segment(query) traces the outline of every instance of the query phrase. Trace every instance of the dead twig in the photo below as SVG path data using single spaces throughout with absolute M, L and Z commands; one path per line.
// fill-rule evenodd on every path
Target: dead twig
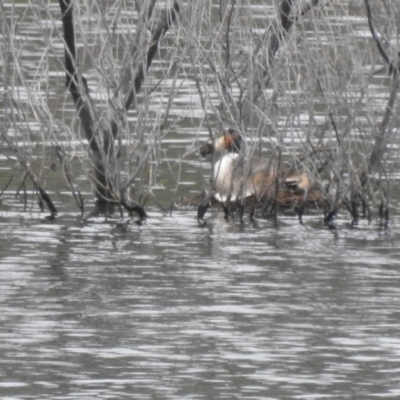
M 26 160 L 23 154 L 19 150 L 11 138 L 3 128 L 0 128 L 1 134 L 9 147 L 14 153 L 18 161 L 22 167 L 24 171 L 31 180 L 36 190 L 38 191 L 40 200 L 44 202 L 49 210 L 53 219 L 56 216 L 58 211 L 46 190 L 44 188 L 40 180 L 32 169 L 30 165 Z

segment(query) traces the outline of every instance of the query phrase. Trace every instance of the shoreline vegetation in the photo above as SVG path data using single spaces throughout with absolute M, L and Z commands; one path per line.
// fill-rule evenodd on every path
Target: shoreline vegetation
M 178 94 L 189 79 L 195 87 L 202 112 L 201 129 L 208 131 L 212 143 L 227 126 L 239 132 L 249 144 L 250 157 L 258 152 L 263 140 L 270 138 L 268 151 L 281 164 L 288 164 L 290 170 L 303 170 L 314 184 L 307 192 L 287 187 L 277 178 L 267 198 L 217 202 L 215 198 L 215 182 L 203 179 L 203 188 L 191 199 L 174 200 L 180 205 L 197 207 L 197 219 L 202 222 L 208 206 L 220 206 L 227 217 L 237 212 L 241 219 L 247 211 L 250 217 L 277 218 L 280 210 L 293 209 L 302 221 L 303 214 L 310 208 L 319 210 L 327 226 L 332 225 L 339 210 L 347 210 L 354 225 L 362 218 L 379 219 L 384 227 L 388 226 L 393 181 L 386 154 L 400 126 L 398 97 L 400 66 L 399 56 L 394 44 L 400 39 L 397 23 L 400 16 L 400 6 L 393 0 L 381 5 L 365 0 L 339 6 L 316 0 L 308 2 L 282 0 L 264 8 L 261 18 L 249 2 L 240 5 L 234 0 L 206 3 L 136 1 L 129 7 L 122 3 L 94 5 L 84 1 L 75 8 L 72 0 L 59 0 L 58 14 L 46 7 L 27 5 L 26 15 L 32 12 L 44 33 L 45 21 L 52 21 L 51 36 L 43 35 L 43 61 L 52 53 L 55 43 L 65 49 L 63 57 L 57 56 L 58 67 L 65 75 L 65 102 L 75 106 L 73 122 L 54 117 L 45 96 L 38 95 L 25 77 L 23 61 L 24 44 L 18 39 L 18 10 L 10 8 L 3 12 L 3 54 L 10 54 L 6 63 L 3 59 L 4 77 L 4 120 L 0 131 L 8 162 L 13 161 L 15 165 L 12 175 L 0 192 L 4 192 L 20 174 L 17 194 L 29 180 L 41 210 L 49 210 L 50 218 L 56 218 L 58 210 L 44 179 L 45 160 L 37 171 L 32 163 L 34 141 L 29 126 L 32 121 L 39 125 L 41 134 L 52 142 L 62 176 L 83 218 L 87 208 L 68 147 L 58 136 L 59 132 L 82 135 L 79 161 L 94 192 L 96 212 L 100 214 L 125 213 L 141 222 L 147 218 L 146 203 L 151 199 L 164 210 L 168 207 L 152 191 L 160 174 L 163 139 L 185 119 L 171 112 Z M 85 74 L 89 64 L 95 72 L 105 95 L 101 102 L 96 99 Z M 389 89 L 378 110 L 374 97 L 373 82 L 377 75 L 385 77 L 382 84 Z M 291 147 L 289 134 L 300 119 L 300 112 L 309 119 L 301 122 L 300 146 Z M 364 37 L 354 32 L 351 18 L 352 8 L 361 6 L 357 24 L 363 23 Z M 193 126 L 194 152 L 201 147 L 196 134 L 201 127 Z M 49 66 L 43 62 L 44 72 L 38 67 L 39 76 L 49 76 Z M 150 104 L 156 96 L 162 106 L 154 110 Z M 28 98 L 20 100 L 18 88 L 24 88 Z M 216 161 L 213 157 L 209 166 L 213 178 Z M 179 185 L 179 173 L 176 177 L 176 189 Z

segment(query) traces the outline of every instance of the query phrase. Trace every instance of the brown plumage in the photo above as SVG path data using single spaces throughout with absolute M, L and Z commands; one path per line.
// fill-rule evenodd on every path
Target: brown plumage
M 244 154 L 242 136 L 231 129 L 213 141 L 208 141 L 201 146 L 200 152 L 203 157 L 214 157 L 215 162 L 214 169 L 214 199 L 220 202 L 233 202 L 238 200 L 250 198 L 255 199 L 258 204 L 275 198 L 279 205 L 286 207 L 295 206 L 300 202 L 304 202 L 314 185 L 307 173 L 290 172 L 287 168 L 280 165 L 276 159 L 253 157 L 248 161 Z M 318 199 L 322 199 L 320 192 Z

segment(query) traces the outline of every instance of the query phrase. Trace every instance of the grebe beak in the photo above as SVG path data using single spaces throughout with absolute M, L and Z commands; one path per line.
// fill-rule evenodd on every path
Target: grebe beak
M 183 154 L 181 158 L 182 160 L 189 156 L 195 155 L 198 151 L 199 150 L 195 147 L 190 149 Z
M 189 156 L 197 154 L 198 150 L 196 147 L 194 147 L 185 152 L 181 157 L 172 164 L 174 166 L 182 162 L 182 160 Z

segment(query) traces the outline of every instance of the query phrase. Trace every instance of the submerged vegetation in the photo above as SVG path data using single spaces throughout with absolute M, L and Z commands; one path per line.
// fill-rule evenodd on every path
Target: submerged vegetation
M 258 215 L 276 218 L 281 208 L 293 208 L 301 218 L 307 207 L 317 206 L 327 224 L 331 224 L 339 210 L 347 210 L 354 225 L 361 218 L 379 218 L 384 225 L 388 225 L 395 164 L 387 154 L 397 146 L 400 123 L 398 95 L 400 64 L 400 6 L 396 0 L 341 2 L 310 0 L 246 1 L 225 0 L 204 2 L 125 0 L 99 2 L 60 0 L 58 9 L 44 1 L 19 7 L 14 4 L 2 4 L 1 58 L 4 92 L 1 101 L 1 149 L 7 173 L 0 189 L 1 194 L 13 187 L 18 194 L 27 191 L 27 181 L 32 182 L 33 192 L 42 210 L 47 207 L 53 217 L 57 216 L 57 204 L 46 184 L 46 175 L 55 167 L 54 160 L 45 153 L 49 145 L 57 158 L 61 174 L 82 216 L 87 205 L 86 182 L 91 182 L 97 212 L 108 214 L 116 210 L 146 218 L 146 201 L 152 200 L 165 210 L 169 205 L 153 193 L 161 168 L 163 140 L 182 126 L 191 125 L 192 150 L 200 150 L 199 134 L 207 132 L 211 144 L 228 128 L 240 133 L 247 146 L 245 162 L 250 163 L 253 156 L 266 155 L 288 171 L 284 180 L 278 173 L 267 198 L 228 197 L 219 202 L 215 195 L 215 182 L 202 179 L 203 194 L 188 202 L 198 206 L 198 218 L 202 219 L 209 204 L 221 203 L 227 217 L 238 210 L 242 217 L 247 205 L 251 217 Z M 312 190 L 294 189 L 282 183 L 293 170 L 313 182 Z M 42 41 L 29 41 L 24 23 L 31 18 L 42 33 Z M 29 70 L 25 67 L 25 53 L 32 49 L 40 54 L 39 63 Z M 195 89 L 183 108 L 178 96 L 189 86 Z M 175 194 L 180 183 L 180 171 L 168 166 L 174 173 Z M 201 115 L 194 118 L 196 102 L 201 105 Z M 62 102 L 52 104 L 55 89 Z M 210 164 L 213 172 L 217 160 L 213 157 Z M 250 169 L 243 168 L 243 180 Z

